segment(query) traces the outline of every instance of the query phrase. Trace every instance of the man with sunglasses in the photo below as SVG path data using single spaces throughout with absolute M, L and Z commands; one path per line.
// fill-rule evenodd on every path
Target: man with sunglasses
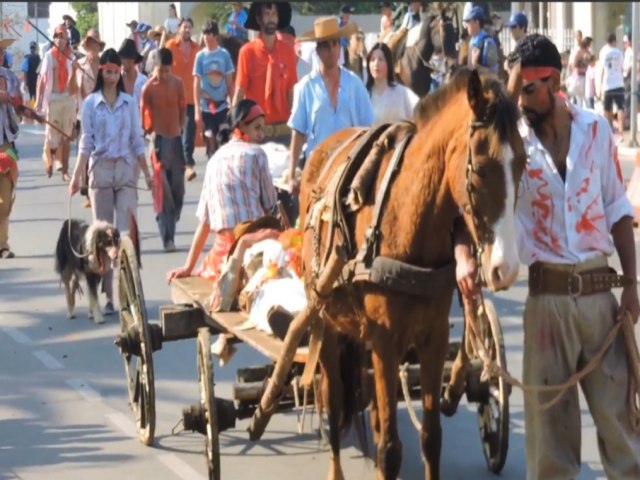
M 535 34 L 523 38 L 515 49 L 520 63 L 511 73 L 521 77 L 520 103 L 523 115 L 519 128 L 528 158 L 516 205 L 516 233 L 521 261 L 529 267 L 529 291 L 524 310 L 524 343 L 523 380 L 526 385 L 561 385 L 595 357 L 612 327 L 627 314 L 636 322 L 640 311 L 636 280 L 636 257 L 632 222 L 634 211 L 626 196 L 612 132 L 606 119 L 594 112 L 574 106 L 559 96 L 561 63 L 559 51 L 548 38 Z M 607 478 L 640 478 L 640 436 L 633 431 L 630 420 L 627 354 L 623 335 L 618 335 L 604 356 L 580 383 L 596 428 L 601 459 Z M 580 472 L 581 416 L 577 386 L 572 386 L 552 407 L 542 410 L 525 400 L 527 476 L 529 480 L 576 478 Z M 607 259 L 614 251 L 619 255 L 623 276 L 609 270 Z M 549 402 L 558 392 L 534 392 L 539 404 Z M 623 287 L 619 303 L 610 289 Z
M 313 29 L 302 35 L 299 41 L 316 41 L 316 50 L 320 60 L 319 68 L 303 78 L 295 87 L 292 112 L 288 124 L 292 130 L 290 151 L 289 188 L 294 195 L 299 192 L 299 180 L 295 174 L 302 148 L 306 141 L 305 160 L 317 145 L 334 133 L 345 128 L 360 126 L 364 127 L 372 125 L 374 117 L 370 99 L 362 80 L 353 73 L 339 65 L 340 39 L 348 38 L 357 31 L 357 26 L 351 22 L 340 28 L 336 17 L 324 17 L 316 20 Z

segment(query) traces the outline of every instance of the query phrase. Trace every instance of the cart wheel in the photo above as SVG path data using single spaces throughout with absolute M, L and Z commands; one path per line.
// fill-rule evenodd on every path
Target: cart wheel
M 205 441 L 205 452 L 208 470 L 209 480 L 220 480 L 221 476 L 218 419 L 214 391 L 214 380 L 212 363 L 211 358 L 211 334 L 209 329 L 205 327 L 198 330 L 198 339 L 197 360 L 198 376 L 200 392 L 200 402 L 202 406 L 206 428 Z
M 510 387 L 500 376 L 489 378 L 488 399 L 484 402 L 478 403 L 477 412 L 480 433 L 485 459 L 489 470 L 497 475 L 501 471 L 505 463 L 508 449 L 509 431 L 509 401 Z M 493 303 L 485 298 L 486 311 L 482 318 L 480 329 L 483 334 L 485 347 L 491 357 L 501 368 L 506 370 L 507 366 L 502 331 Z
M 119 267 L 119 297 L 121 333 L 116 338 L 116 344 L 120 349 L 124 361 L 129 399 L 129 404 L 134 414 L 139 437 L 143 444 L 149 446 L 153 444 L 155 428 L 155 406 L 154 375 L 152 355 L 152 343 L 140 276 L 134 249 L 131 239 L 127 235 L 123 235 L 121 239 Z

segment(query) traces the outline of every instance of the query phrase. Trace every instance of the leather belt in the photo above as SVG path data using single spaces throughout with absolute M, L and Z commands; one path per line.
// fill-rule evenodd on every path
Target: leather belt
M 274 124 L 269 124 L 265 125 L 264 130 L 264 134 L 266 138 L 273 137 L 277 137 L 286 136 L 291 134 L 291 130 L 286 123 L 278 123 Z
M 530 295 L 535 296 L 543 294 L 558 295 L 567 295 L 575 298 L 581 296 L 594 294 L 608 291 L 614 288 L 624 287 L 634 284 L 633 280 L 622 275 L 618 275 L 615 269 L 607 266 L 579 272 L 571 270 L 557 268 L 537 262 L 530 266 L 528 282 Z

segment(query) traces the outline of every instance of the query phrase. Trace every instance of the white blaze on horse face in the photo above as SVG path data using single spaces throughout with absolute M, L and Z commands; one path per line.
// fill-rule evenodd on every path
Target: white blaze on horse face
M 490 288 L 497 290 L 508 288 L 516 279 L 519 269 L 519 259 L 517 251 L 515 229 L 515 185 L 512 166 L 514 159 L 514 154 L 510 144 L 504 144 L 502 150 L 502 162 L 506 187 L 505 210 L 493 226 L 495 237 L 491 252 L 489 277 L 488 282 Z

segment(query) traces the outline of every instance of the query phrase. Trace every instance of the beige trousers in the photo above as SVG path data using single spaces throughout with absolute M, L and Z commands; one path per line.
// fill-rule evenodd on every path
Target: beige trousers
M 0 174 L 0 250 L 9 248 L 8 240 L 9 218 L 15 197 L 15 189 L 10 177 L 6 174 Z
M 523 380 L 526 385 L 552 385 L 564 383 L 570 375 L 581 369 L 599 350 L 607 334 L 614 324 L 618 303 L 612 291 L 574 298 L 568 295 L 549 295 L 527 296 L 524 314 L 524 339 Z M 599 452 L 608 480 L 640 479 L 640 437 L 632 432 L 628 419 L 628 371 L 624 337 L 620 334 L 595 370 L 585 377 L 580 384 L 597 430 Z M 580 470 L 581 424 L 578 390 L 576 385 L 565 393 L 561 400 L 548 410 L 540 411 L 525 401 L 525 415 L 527 480 L 562 480 L 575 478 Z M 606 257 L 601 257 L 576 265 L 576 272 L 606 266 Z M 542 403 L 551 399 L 555 393 L 539 393 L 538 400 Z
M 101 220 L 114 225 L 121 233 L 129 231 L 129 212 L 136 216 L 137 206 L 134 167 L 123 158 L 117 159 L 101 159 L 95 162 L 89 171 L 89 195 L 94 221 Z M 113 300 L 113 271 L 108 271 L 103 276 L 102 289 L 109 300 Z

